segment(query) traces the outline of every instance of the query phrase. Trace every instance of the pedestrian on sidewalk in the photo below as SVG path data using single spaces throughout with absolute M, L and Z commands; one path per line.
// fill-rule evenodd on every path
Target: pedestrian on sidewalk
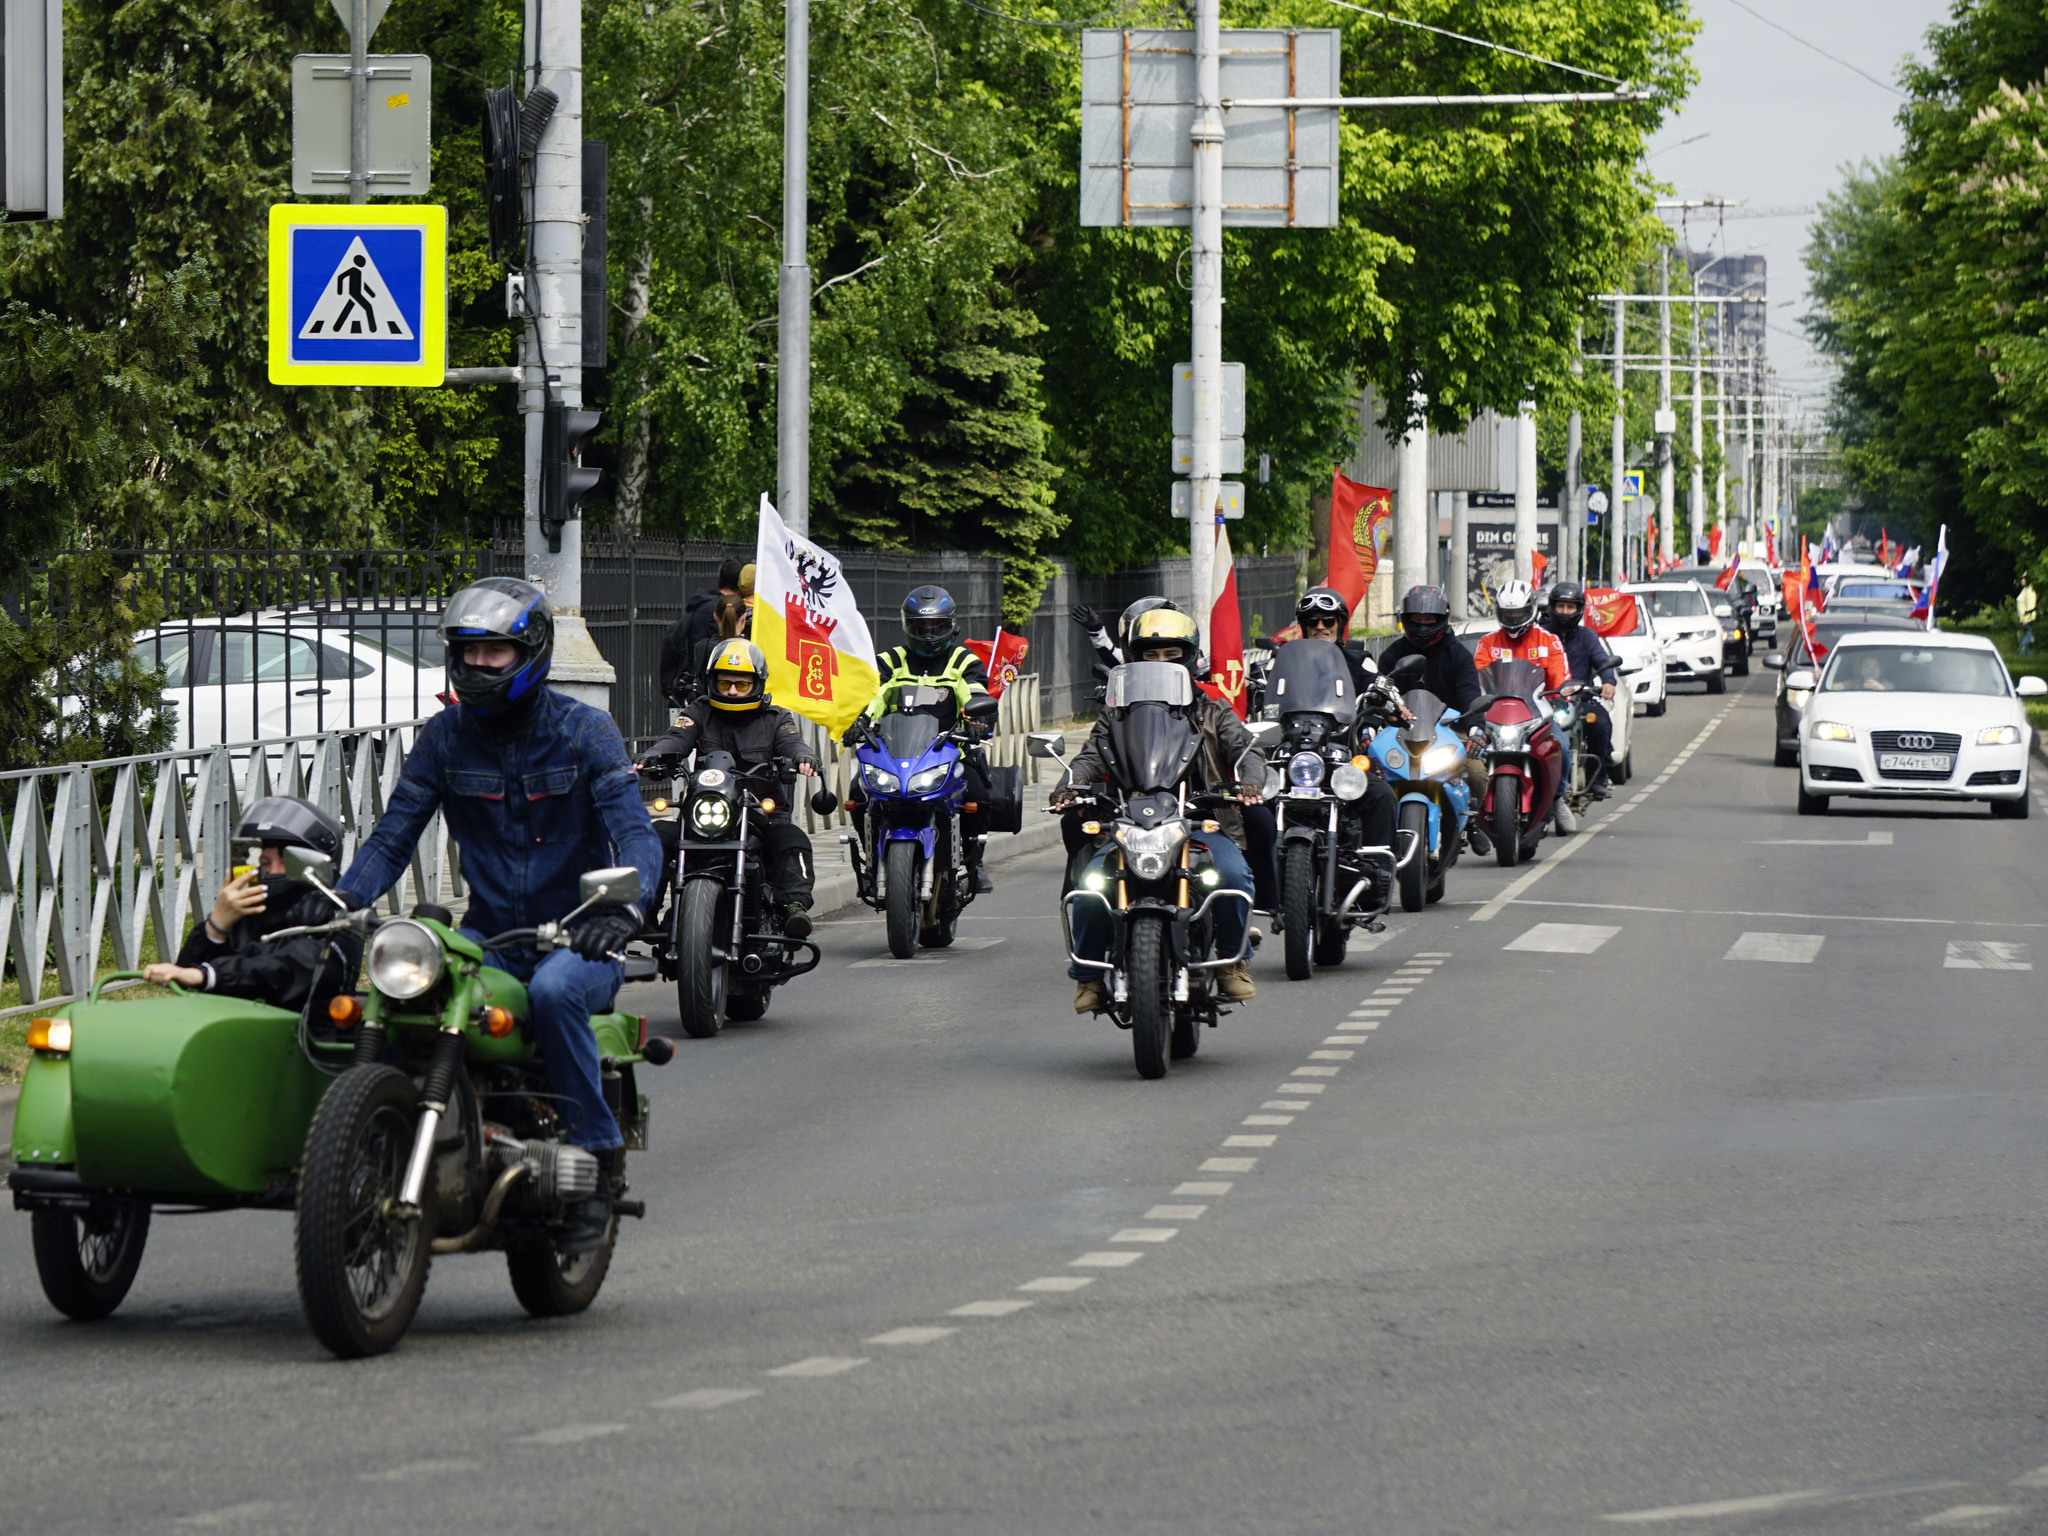
M 2018 595 L 2017 608 L 2019 623 L 2017 650 L 2020 655 L 2031 655 L 2034 650 L 2034 635 L 2033 628 L 2038 608 L 2038 593 L 2030 577 Z

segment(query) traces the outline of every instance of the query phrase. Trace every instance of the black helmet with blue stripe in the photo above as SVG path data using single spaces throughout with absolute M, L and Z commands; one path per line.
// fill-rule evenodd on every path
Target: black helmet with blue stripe
M 902 619 L 907 648 L 912 655 L 927 661 L 948 655 L 958 643 L 960 635 L 956 604 L 944 587 L 925 585 L 912 590 L 905 599 L 902 610 Z
M 539 586 L 512 577 L 488 577 L 455 593 L 444 610 L 440 630 L 447 647 L 446 674 L 451 688 L 463 705 L 487 715 L 502 714 L 531 702 L 547 679 L 555 636 L 551 606 Z M 504 641 L 518 653 L 510 665 L 499 669 L 475 666 L 466 659 L 469 646 L 480 641 Z

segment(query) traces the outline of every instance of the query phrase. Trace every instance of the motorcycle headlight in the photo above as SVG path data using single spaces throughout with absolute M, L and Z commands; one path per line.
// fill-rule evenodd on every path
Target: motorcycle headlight
M 1333 770 L 1330 779 L 1330 787 L 1333 794 L 1342 800 L 1353 801 L 1363 796 L 1368 786 L 1367 774 L 1347 762 Z
M 691 804 L 689 814 L 692 828 L 702 834 L 713 834 L 722 831 L 731 824 L 732 810 L 730 802 L 719 796 L 705 796 L 697 799 Z
M 1423 754 L 1420 767 L 1425 776 L 1436 777 L 1448 775 L 1458 767 L 1463 755 L 1458 747 L 1445 743 L 1440 743 Z
M 369 977 L 376 992 L 397 1001 L 411 1000 L 425 994 L 443 974 L 444 962 L 440 944 L 430 930 L 407 918 L 380 926 L 369 945 L 367 959 Z
M 1553 711 L 1553 719 L 1557 725 L 1562 727 L 1570 724 L 1572 717 L 1572 711 L 1568 706 Z
M 2018 744 L 2021 738 L 2017 727 L 2009 725 L 1986 727 L 1980 731 L 1977 740 L 1979 745 L 2007 745 Z
M 1187 834 L 1185 823 L 1170 822 L 1150 829 L 1124 825 L 1116 831 L 1116 840 L 1124 850 L 1129 867 L 1140 879 L 1149 881 L 1164 878 Z
M 893 794 L 900 789 L 900 781 L 898 776 L 873 766 L 865 768 L 865 776 L 870 787 L 879 792 Z
M 1525 723 L 1509 723 L 1494 727 L 1494 737 L 1497 744 L 1501 749 L 1511 751 L 1519 750 L 1523 746 L 1527 728 Z
M 951 765 L 941 765 L 920 772 L 910 778 L 908 785 L 908 791 L 913 794 L 928 793 L 939 788 L 951 774 Z
M 1289 762 L 1288 775 L 1291 784 L 1298 788 L 1307 789 L 1319 788 L 1323 781 L 1325 766 L 1321 757 L 1314 753 L 1304 751 L 1293 756 Z

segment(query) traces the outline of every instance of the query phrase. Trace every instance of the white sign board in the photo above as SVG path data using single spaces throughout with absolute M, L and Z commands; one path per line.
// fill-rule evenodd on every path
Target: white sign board
M 1222 482 L 1219 486 L 1217 509 L 1225 520 L 1240 520 L 1244 514 L 1244 486 L 1236 482 Z M 1190 481 L 1177 481 L 1172 488 L 1171 512 L 1175 519 L 1185 521 L 1192 517 L 1193 487 Z
M 1219 472 L 1225 474 L 1243 473 L 1245 457 L 1244 439 L 1240 436 L 1224 436 L 1219 443 Z M 1172 472 L 1177 475 L 1186 476 L 1193 474 L 1193 443 L 1190 435 L 1178 435 L 1172 439 Z
M 1224 29 L 1219 66 L 1221 96 L 1226 104 L 1223 158 L 1223 221 L 1228 227 L 1331 228 L 1338 224 L 1338 108 L 1228 107 L 1232 99 L 1329 98 L 1339 96 L 1340 34 L 1336 29 Z M 1190 224 L 1193 180 L 1190 134 L 1195 114 L 1195 64 L 1192 31 L 1089 29 L 1083 33 L 1081 223 L 1089 226 Z
M 61 0 L 0 0 L 0 217 L 10 221 L 58 219 L 63 212 L 63 49 Z
M 1219 432 L 1223 438 L 1242 438 L 1245 433 L 1245 369 L 1242 363 L 1224 362 L 1221 366 L 1222 393 Z M 1176 438 L 1191 438 L 1193 433 L 1193 367 L 1190 363 L 1175 366 L 1172 371 L 1172 431 Z
M 431 166 L 430 128 L 431 62 L 425 55 L 370 55 L 368 192 L 373 196 L 423 197 L 430 192 Z M 348 55 L 295 55 L 292 66 L 292 191 L 299 197 L 348 196 L 351 159 L 351 86 Z

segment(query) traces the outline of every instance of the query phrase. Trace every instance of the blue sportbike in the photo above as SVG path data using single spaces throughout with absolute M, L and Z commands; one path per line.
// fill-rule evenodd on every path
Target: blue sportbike
M 1412 913 L 1442 899 L 1449 870 L 1457 859 L 1472 798 L 1463 773 L 1467 753 L 1457 714 L 1429 690 L 1417 688 L 1405 690 L 1402 701 L 1413 719 L 1381 727 L 1371 738 L 1368 749 L 1398 799 L 1396 829 L 1397 883 L 1402 910 Z M 1392 677 L 1397 684 L 1423 667 L 1421 658 L 1413 657 L 1396 664 Z

